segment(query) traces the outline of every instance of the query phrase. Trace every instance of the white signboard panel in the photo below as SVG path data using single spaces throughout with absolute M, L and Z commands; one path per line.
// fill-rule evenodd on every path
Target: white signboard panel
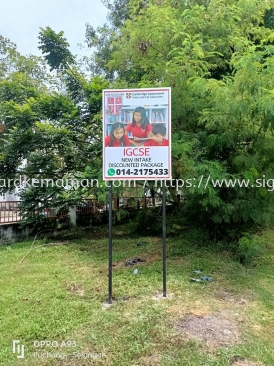
M 170 88 L 151 88 L 147 89 L 129 89 L 107 90 L 103 90 L 103 180 L 140 180 L 171 179 L 171 92 Z

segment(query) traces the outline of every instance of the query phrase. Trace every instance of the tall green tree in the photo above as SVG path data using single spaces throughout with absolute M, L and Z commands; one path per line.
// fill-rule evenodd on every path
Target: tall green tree
M 172 86 L 173 166 L 173 177 L 187 179 L 204 177 L 199 187 L 192 182 L 192 187 L 183 188 L 185 200 L 183 208 L 184 214 L 201 225 L 206 225 L 215 236 L 230 235 L 235 238 L 247 227 L 273 221 L 273 195 L 270 188 L 256 187 L 256 179 L 273 176 L 273 117 L 272 98 L 273 32 L 270 26 L 271 14 L 274 7 L 273 1 L 223 0 L 175 2 L 151 0 L 145 2 L 141 8 L 136 0 L 130 0 L 127 5 L 128 16 L 111 39 L 111 55 L 105 63 L 106 67 L 117 76 L 112 82 L 113 87 L 147 87 Z M 219 179 L 250 179 L 250 187 L 215 187 L 211 184 L 205 187 L 206 177 L 214 180 Z
M 52 29 L 42 29 L 39 36 L 42 51 L 53 72 L 53 78 L 60 80 L 63 87 L 63 91 L 52 90 L 47 82 L 38 84 L 36 78 L 23 71 L 14 71 L 7 75 L 0 83 L 0 114 L 5 126 L 5 130 L 1 133 L 2 145 L 0 159 L 1 178 L 7 180 L 26 176 L 26 186 L 21 191 L 21 211 L 26 223 L 34 222 L 37 226 L 44 222 L 44 209 L 52 208 L 57 211 L 80 200 L 84 191 L 92 192 L 82 187 L 66 185 L 66 181 L 79 177 L 94 178 L 94 174 L 98 175 L 99 160 L 101 145 L 101 111 L 102 89 L 107 86 L 107 82 L 98 76 L 87 81 L 78 70 L 62 32 L 57 34 Z
M 129 0 L 100 0 L 109 10 L 108 17 L 108 23 L 96 29 L 88 23 L 86 25 L 86 42 L 88 47 L 96 49 L 92 57 L 86 57 L 85 59 L 87 67 L 93 74 L 100 75 L 104 75 L 109 81 L 113 81 L 118 75 L 125 80 L 130 80 L 134 83 L 138 82 L 144 74 L 143 70 L 139 68 L 133 69 L 133 66 L 130 70 L 124 70 L 120 68 L 115 70 L 108 67 L 108 64 L 112 57 L 112 55 L 116 50 L 116 43 L 113 41 L 120 37 L 120 30 L 126 23 L 134 20 L 134 16 L 146 8 L 147 2 L 146 0 L 133 2 Z
M 0 34 L 0 80 L 8 77 L 11 73 L 16 72 L 20 72 L 28 75 L 38 82 L 48 82 L 48 75 L 47 71 L 46 64 L 42 58 L 37 56 L 32 55 L 24 56 L 20 54 L 17 50 L 16 45 L 7 38 L 5 38 Z

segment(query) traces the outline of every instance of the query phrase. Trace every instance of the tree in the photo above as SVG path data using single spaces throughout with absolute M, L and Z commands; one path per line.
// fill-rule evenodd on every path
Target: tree
M 5 38 L 1 35 L 0 36 L 0 78 L 3 78 L 6 74 L 10 68 L 10 60 L 15 53 L 16 53 L 16 45 L 12 43 L 9 39 Z
M 132 84 L 138 82 L 145 72 L 139 68 L 131 68 L 130 72 L 121 69 L 113 70 L 108 67 L 108 64 L 112 57 L 112 55 L 116 50 L 116 46 L 114 42 L 119 37 L 121 28 L 128 22 L 133 21 L 135 15 L 137 14 L 148 5 L 146 0 L 141 1 L 119 0 L 100 0 L 109 9 L 108 20 L 108 24 L 104 24 L 104 26 L 94 29 L 88 22 L 86 25 L 86 42 L 89 48 L 95 47 L 96 49 L 91 58 L 85 57 L 85 62 L 89 70 L 96 75 L 104 75 L 109 81 L 113 81 L 118 74 L 123 80 L 131 80 Z
M 273 154 L 271 153 L 273 144 L 273 118 L 272 97 L 273 33 L 269 26 L 270 16 L 266 17 L 274 2 L 261 0 L 254 2 L 247 1 L 223 0 L 176 2 L 150 0 L 140 10 L 136 1 L 128 1 L 128 17 L 111 38 L 111 54 L 105 62 L 106 68 L 116 76 L 111 86 L 118 87 L 145 87 L 172 86 L 173 160 L 173 177 L 188 179 L 209 176 L 213 179 L 250 179 L 250 187 L 221 187 L 205 186 L 205 178 L 200 186 L 193 184 L 188 189 L 183 188 L 185 200 L 183 208 L 184 214 L 201 225 L 206 225 L 215 236 L 228 235 L 236 239 L 244 229 L 273 220 L 273 194 L 262 186 L 252 190 L 251 185 L 264 176 L 273 177 Z
M 20 72 L 28 75 L 39 83 L 44 82 L 44 83 L 48 82 L 48 75 L 46 67 L 46 64 L 41 57 L 39 57 L 32 55 L 24 56 L 19 53 L 16 48 L 16 45 L 9 40 L 0 35 L 0 80 L 7 78 L 12 72 Z
M 100 117 L 102 94 L 102 89 L 107 86 L 107 82 L 101 78 L 96 77 L 86 81 L 74 64 L 74 59 L 68 49 L 68 44 L 62 37 L 62 32 L 58 34 L 47 28 L 40 32 L 41 47 L 46 56 L 52 70 L 56 72 L 53 78 L 59 78 L 66 89 L 61 92 L 50 90 L 47 84 L 42 83 L 38 84 L 35 78 L 22 71 L 11 72 L 7 77 L 0 82 L 0 107 L 1 119 L 5 125 L 5 129 L 2 133 L 3 144 L 0 157 L 1 179 L 16 179 L 25 176 L 27 180 L 25 189 L 21 189 L 21 211 L 26 223 L 34 223 L 39 226 L 44 222 L 44 209 L 53 208 L 57 211 L 70 204 L 75 204 L 81 197 L 84 191 L 91 193 L 91 189 L 66 184 L 66 180 L 75 179 L 79 176 L 93 178 L 99 167 L 98 157 L 101 149 L 101 125 Z M 87 169 L 90 164 L 94 166 Z M 54 183 L 59 180 L 59 184 Z

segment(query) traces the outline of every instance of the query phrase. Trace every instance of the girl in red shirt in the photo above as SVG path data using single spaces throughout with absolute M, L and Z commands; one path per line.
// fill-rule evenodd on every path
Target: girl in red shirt
M 130 143 L 128 137 L 125 133 L 124 125 L 121 123 L 119 122 L 112 125 L 111 134 L 106 137 L 105 140 L 105 147 L 119 147 L 130 146 Z
M 150 131 L 152 130 L 152 126 L 150 124 L 146 114 L 145 108 L 141 107 L 137 107 L 134 112 L 133 115 L 132 123 L 131 123 L 126 127 L 125 134 L 128 135 L 128 131 L 132 133 L 133 139 L 129 140 L 131 144 L 137 146 L 142 145 L 142 142 L 135 141 L 134 139 L 135 137 L 140 138 L 146 138 L 150 137 Z

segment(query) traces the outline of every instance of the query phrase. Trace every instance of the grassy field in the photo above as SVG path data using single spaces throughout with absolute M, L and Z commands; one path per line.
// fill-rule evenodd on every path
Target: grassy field
M 108 287 L 107 267 L 108 263 L 108 250 L 107 227 L 84 232 L 81 239 L 67 237 L 61 241 L 48 239 L 48 245 L 32 250 L 24 260 L 20 262 L 30 249 L 32 241 L 0 247 L 1 288 L 0 305 L 0 365 L 15 365 L 102 365 L 125 366 L 150 365 L 207 366 L 237 366 L 274 365 L 274 253 L 274 232 L 268 231 L 258 236 L 263 252 L 248 267 L 236 262 L 228 251 L 213 251 L 208 245 L 205 249 L 186 237 L 168 238 L 167 281 L 167 299 L 162 297 L 161 237 L 134 238 L 124 232 L 122 228 L 115 227 L 113 242 L 113 295 L 115 299 L 112 306 L 107 307 Z M 24 347 L 24 359 L 17 358 L 22 349 L 16 354 L 12 353 L 12 340 L 19 340 Z M 198 278 L 203 275 L 214 277 L 212 282 L 192 282 L 190 278 Z M 136 257 L 146 260 L 133 266 L 125 266 L 126 261 Z M 36 239 L 34 246 L 46 243 Z M 141 240 L 148 243 L 141 246 L 136 245 Z M 132 274 L 135 267 L 140 271 L 137 275 Z M 192 273 L 196 270 L 201 270 L 202 274 Z M 42 341 L 48 341 L 48 345 L 43 345 Z

